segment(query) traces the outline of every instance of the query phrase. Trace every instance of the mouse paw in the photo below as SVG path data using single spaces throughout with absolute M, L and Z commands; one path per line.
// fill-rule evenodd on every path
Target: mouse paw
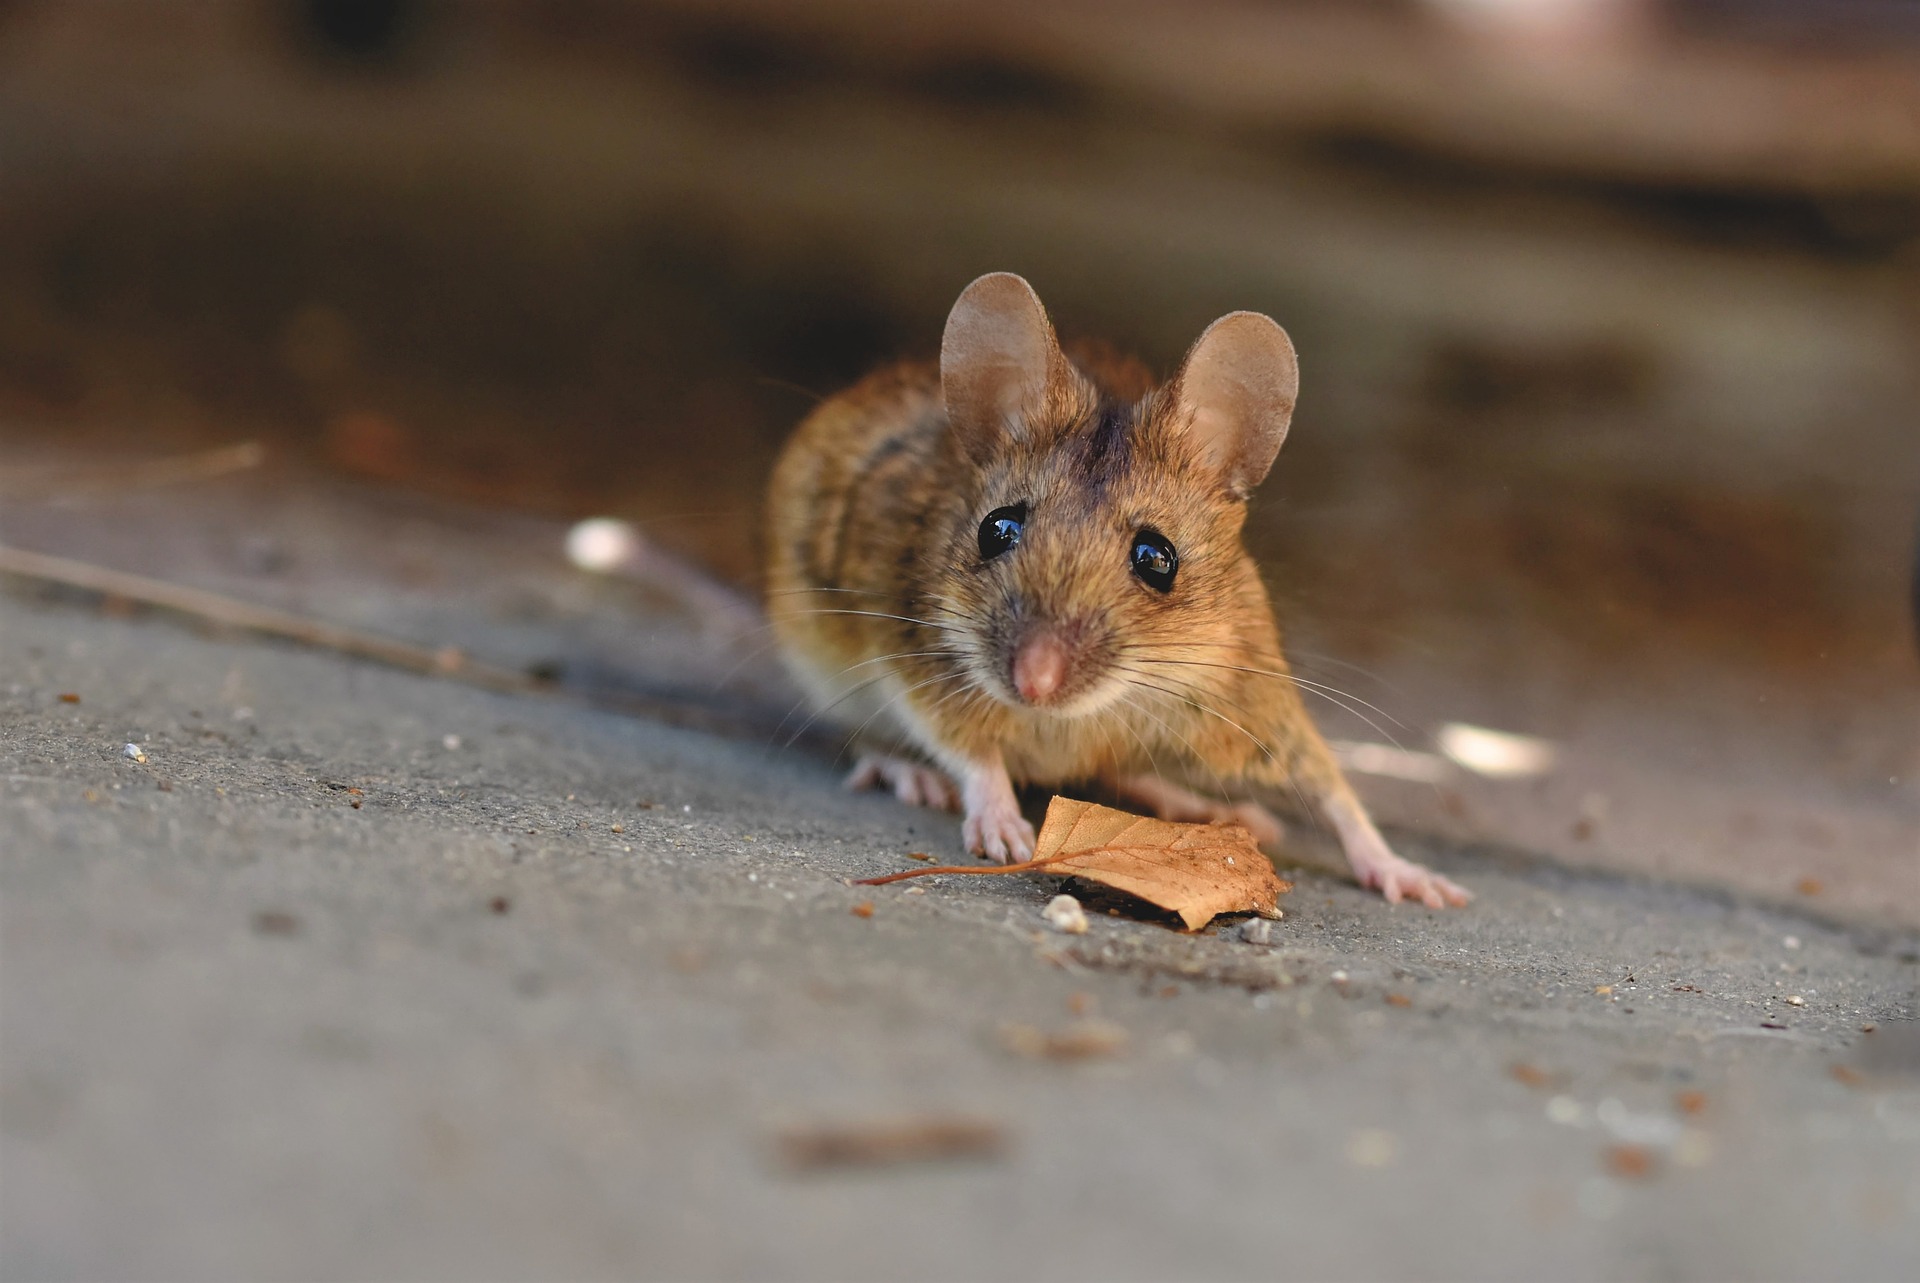
M 1035 844 L 1035 830 L 1021 814 L 1017 806 L 1010 799 L 1004 806 L 996 805 L 969 813 L 963 824 L 963 838 L 969 851 L 997 863 L 1021 862 L 1031 858 Z
M 959 810 L 959 792 L 947 777 L 933 767 L 905 760 L 877 755 L 863 755 L 845 780 L 848 790 L 885 789 L 892 791 L 905 804 L 947 811 Z
M 1470 893 L 1446 877 L 1394 854 L 1382 844 L 1377 851 L 1350 852 L 1349 857 L 1357 879 L 1363 887 L 1379 890 L 1390 903 L 1399 903 L 1403 898 L 1417 900 L 1432 909 L 1464 906 L 1472 897 Z

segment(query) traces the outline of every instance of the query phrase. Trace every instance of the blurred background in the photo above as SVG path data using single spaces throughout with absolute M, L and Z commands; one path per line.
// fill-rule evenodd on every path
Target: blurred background
M 1364 701 L 1320 709 L 1386 820 L 1459 839 L 1908 918 L 1920 913 L 1920 680 L 1913 620 L 1920 469 L 1920 3 L 1896 0 L 1200 0 L 1183 3 L 691 0 L 217 0 L 157 5 L 0 0 L 0 542 L 217 590 L 604 690 L 776 719 L 790 697 L 752 647 L 718 657 L 672 596 L 584 577 L 560 555 L 569 522 L 604 513 L 742 588 L 756 580 L 760 489 L 783 437 L 814 402 L 882 360 L 932 354 L 950 301 L 975 274 L 1005 268 L 1032 279 L 1064 333 L 1106 336 L 1167 372 L 1209 319 L 1245 307 L 1279 318 L 1303 354 L 1301 411 L 1249 525 L 1303 673 Z M 1529 737 L 1519 768 L 1441 749 L 1458 723 Z

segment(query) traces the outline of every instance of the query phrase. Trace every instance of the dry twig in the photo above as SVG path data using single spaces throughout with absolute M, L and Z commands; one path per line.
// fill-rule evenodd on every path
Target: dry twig
M 277 637 L 364 658 L 427 675 L 453 676 L 488 689 L 517 692 L 538 689 L 539 683 L 525 675 L 468 658 L 455 647 L 430 648 L 248 602 L 217 593 L 66 558 L 0 545 L 0 573 L 95 593 L 185 615 L 223 627 Z

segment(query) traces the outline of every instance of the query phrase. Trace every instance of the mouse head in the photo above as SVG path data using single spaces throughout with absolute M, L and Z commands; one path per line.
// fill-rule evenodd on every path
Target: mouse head
M 1133 401 L 1104 389 L 1100 369 L 1081 368 L 1063 354 L 1041 302 L 1024 279 L 1004 272 L 979 278 L 963 292 L 949 316 L 941 349 L 941 380 L 957 474 L 971 480 L 951 501 L 941 605 L 964 623 L 960 643 L 977 684 L 1011 707 L 1081 717 L 1120 702 L 1152 672 L 1146 663 L 1167 647 L 1231 635 L 1246 606 L 1251 567 L 1239 542 L 1247 497 L 1267 473 L 1286 435 L 1297 392 L 1297 363 L 1285 331 L 1265 315 L 1238 311 L 1213 323 L 1190 350 L 1175 380 Z

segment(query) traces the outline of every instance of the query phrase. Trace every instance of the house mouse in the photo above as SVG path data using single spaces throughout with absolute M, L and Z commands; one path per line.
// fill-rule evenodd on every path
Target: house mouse
M 1290 787 L 1335 830 L 1360 884 L 1437 908 L 1467 903 L 1468 893 L 1449 880 L 1390 851 L 1302 705 L 1264 586 L 1240 539 L 1249 495 L 1267 473 L 1287 433 L 1299 383 L 1293 346 L 1280 326 L 1262 314 L 1236 311 L 1207 327 L 1172 380 L 1158 388 L 1142 366 L 1095 345 L 1063 350 L 1037 294 L 1021 276 L 995 272 L 969 284 L 948 315 L 938 363 L 897 363 L 820 404 L 796 430 L 777 464 L 769 490 L 768 608 L 785 659 L 820 711 L 852 728 L 861 754 L 848 785 L 890 788 L 904 802 L 964 812 L 963 837 L 970 851 L 999 862 L 1029 858 L 1036 835 L 1017 804 L 1015 785 L 1094 784 L 1163 818 L 1185 821 L 1238 819 L 1269 847 L 1282 836 L 1278 819 L 1237 792 Z M 1208 797 L 1188 786 L 1204 779 L 1225 796 Z

